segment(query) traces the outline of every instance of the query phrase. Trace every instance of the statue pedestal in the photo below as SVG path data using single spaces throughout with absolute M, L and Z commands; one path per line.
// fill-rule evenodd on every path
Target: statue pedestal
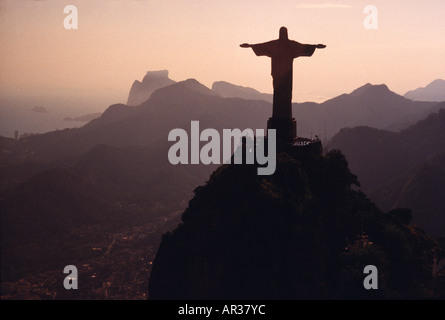
M 295 118 L 276 118 L 272 117 L 268 119 L 267 129 L 276 129 L 276 133 L 277 141 L 280 141 L 288 143 L 293 143 L 296 137 L 296 122 Z

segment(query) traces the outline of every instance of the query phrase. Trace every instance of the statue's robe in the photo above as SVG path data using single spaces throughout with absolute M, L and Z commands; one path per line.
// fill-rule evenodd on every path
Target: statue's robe
M 279 39 L 263 43 L 251 45 L 251 47 L 257 56 L 267 56 L 271 58 L 272 69 L 271 73 L 273 78 L 274 95 L 273 108 L 273 118 L 292 118 L 292 89 L 293 67 L 293 59 L 302 56 L 312 56 L 317 46 L 315 45 L 302 44 L 292 40 L 287 40 Z

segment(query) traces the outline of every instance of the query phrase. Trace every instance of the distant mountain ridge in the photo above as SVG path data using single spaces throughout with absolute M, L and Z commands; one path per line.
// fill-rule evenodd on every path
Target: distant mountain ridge
M 262 93 L 252 88 L 235 85 L 224 81 L 218 81 L 213 83 L 212 90 L 220 95 L 225 98 L 241 98 L 251 100 L 264 100 L 273 103 L 273 94 L 268 94 Z
M 25 179 L 52 166 L 67 165 L 93 148 L 99 145 L 107 145 L 112 147 L 143 146 L 156 149 L 168 145 L 167 138 L 169 131 L 176 128 L 189 129 L 191 120 L 199 120 L 202 128 L 213 128 L 220 130 L 227 128 L 266 128 L 266 122 L 272 113 L 272 105 L 264 100 L 248 100 L 240 98 L 224 98 L 194 79 L 188 79 L 158 89 L 152 93 L 149 99 L 138 106 L 133 107 L 122 104 L 112 105 L 99 117 L 80 128 L 55 131 L 28 137 L 12 144 L 8 153 L 1 153 L 3 165 L 14 164 L 14 170 L 4 170 L 5 180 L 14 178 L 9 173 L 20 173 L 14 176 Z M 298 123 L 298 136 L 310 137 L 316 134 L 323 137 L 325 123 L 328 138 L 338 132 L 341 128 L 361 125 L 372 126 L 382 129 L 387 128 L 391 123 L 402 122 L 408 117 L 411 122 L 441 108 L 443 104 L 428 102 L 414 102 L 390 91 L 386 85 L 377 85 L 367 84 L 347 94 L 340 95 L 321 104 L 315 103 L 293 104 L 293 111 Z M 389 143 L 393 139 L 386 139 Z
M 432 235 L 445 235 L 445 181 L 445 139 L 445 103 L 441 103 L 442 109 L 438 113 L 434 113 L 409 128 L 398 133 L 366 127 L 359 127 L 343 129 L 336 135 L 328 145 L 328 149 L 339 149 L 346 155 L 352 172 L 357 175 L 365 193 L 384 210 L 388 210 L 398 207 L 405 207 L 413 209 L 413 223 L 418 224 Z
M 409 91 L 403 96 L 409 99 L 417 101 L 433 101 L 438 102 L 445 101 L 445 80 L 440 79 L 436 79 L 425 87 L 418 88 L 414 90 Z
M 80 128 L 55 131 L 22 139 L 16 146 L 16 150 L 32 150 L 39 160 L 47 161 L 80 155 L 98 144 L 106 144 L 112 146 L 167 144 L 167 137 L 170 130 L 177 128 L 189 128 L 191 120 L 200 120 L 202 126 L 220 129 L 235 127 L 244 128 L 262 128 L 266 127 L 266 120 L 272 112 L 270 104 L 264 101 L 245 100 L 237 98 L 223 98 L 194 79 L 189 79 L 156 90 L 147 101 L 137 106 L 129 106 L 122 104 L 111 105 L 100 117 L 93 120 Z
M 272 113 L 272 105 L 264 100 L 248 100 L 241 98 L 224 98 L 214 91 L 193 79 L 179 82 L 164 86 L 151 93 L 149 99 L 137 106 L 118 104 L 112 105 L 98 118 L 77 129 L 67 129 L 29 137 L 18 144 L 17 148 L 30 149 L 42 159 L 52 159 L 58 154 L 65 157 L 83 153 L 98 144 L 107 144 L 112 146 L 143 145 L 165 142 L 169 131 L 175 128 L 188 128 L 191 120 L 201 120 L 203 125 L 217 129 L 232 128 L 266 128 L 266 122 Z M 438 104 L 434 102 L 414 102 L 390 91 L 386 85 L 376 85 L 367 84 L 350 93 L 341 95 L 320 104 L 311 102 L 298 104 L 293 104 L 293 114 L 297 121 L 297 135 L 302 137 L 325 136 L 329 139 L 343 127 L 369 126 L 381 129 L 393 128 L 398 131 L 423 118 L 430 113 L 438 110 Z M 147 76 L 146 85 L 152 88 L 156 86 L 149 83 L 151 78 Z M 167 72 L 155 73 L 166 79 Z
M 329 139 L 337 133 L 342 127 L 366 126 L 395 131 L 403 130 L 431 113 L 439 110 L 435 107 L 438 102 L 428 101 L 414 101 L 393 92 L 384 84 L 376 85 L 368 83 L 347 94 L 343 94 L 321 103 L 307 102 L 293 104 L 293 115 L 297 121 L 297 136 L 309 137 L 316 135 Z M 252 88 L 240 86 L 223 81 L 215 81 L 211 89 L 199 91 L 208 95 L 217 95 L 223 98 L 240 98 L 246 100 L 263 100 L 271 103 L 274 95 L 262 93 Z M 168 78 L 168 70 L 148 72 L 143 81 L 144 88 L 139 84 L 134 84 L 129 96 L 134 96 L 133 92 L 140 90 L 145 91 L 144 96 L 140 101 L 152 95 L 154 88 L 162 89 L 176 82 Z M 163 78 L 161 86 L 159 80 Z M 139 105 L 134 103 L 126 105 Z
M 418 102 L 407 99 L 393 92 L 385 85 L 373 85 L 368 83 L 347 94 L 343 94 L 328 100 L 322 103 L 316 103 L 310 102 L 293 104 L 293 115 L 297 121 L 297 135 L 304 136 L 317 134 L 323 138 L 326 131 L 327 140 L 335 135 L 339 130 L 345 127 L 365 126 L 396 131 L 406 128 L 410 125 L 422 119 L 429 114 L 438 110 L 436 102 Z

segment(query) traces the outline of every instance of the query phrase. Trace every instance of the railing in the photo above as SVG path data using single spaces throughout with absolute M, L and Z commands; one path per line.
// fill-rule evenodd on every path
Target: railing
M 310 145 L 314 143 L 320 142 L 320 139 L 316 138 L 315 139 L 303 138 L 299 137 L 295 139 L 293 145 L 298 146 L 306 146 Z

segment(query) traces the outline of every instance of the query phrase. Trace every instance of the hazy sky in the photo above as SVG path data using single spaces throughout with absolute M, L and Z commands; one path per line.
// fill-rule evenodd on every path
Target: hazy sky
M 287 26 L 290 38 L 303 43 L 325 43 L 326 49 L 316 51 L 311 58 L 299 58 L 294 61 L 294 101 L 321 101 L 352 90 L 368 82 L 375 84 L 385 83 L 395 92 L 402 94 L 411 89 L 426 85 L 437 78 L 445 79 L 445 1 L 441 0 L 345 0 L 307 1 L 285 0 L 281 1 L 251 0 L 90 0 L 0 0 L 0 92 L 27 93 L 41 92 L 46 94 L 66 92 L 107 96 L 125 103 L 132 82 L 143 78 L 147 70 L 169 69 L 171 78 L 177 81 L 194 78 L 210 88 L 214 81 L 224 80 L 240 85 L 253 87 L 263 92 L 272 93 L 269 58 L 255 56 L 251 49 L 243 49 L 238 46 L 243 42 L 256 43 L 276 39 L 280 26 Z M 78 10 L 79 25 L 77 30 L 66 30 L 63 23 L 66 15 L 63 10 L 66 5 L 75 5 Z M 365 5 L 374 5 L 378 10 L 378 30 L 368 30 L 363 26 Z

